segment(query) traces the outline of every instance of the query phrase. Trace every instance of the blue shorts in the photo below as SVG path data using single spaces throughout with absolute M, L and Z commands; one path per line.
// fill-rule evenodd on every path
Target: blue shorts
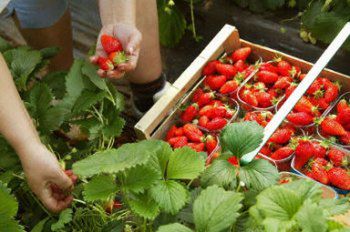
M 53 25 L 62 17 L 66 10 L 68 6 L 68 0 L 11 0 L 7 7 L 8 13 L 7 15 L 11 15 L 15 12 L 18 19 L 22 28 L 33 28 L 31 29 L 40 28 L 45 28 L 49 27 Z

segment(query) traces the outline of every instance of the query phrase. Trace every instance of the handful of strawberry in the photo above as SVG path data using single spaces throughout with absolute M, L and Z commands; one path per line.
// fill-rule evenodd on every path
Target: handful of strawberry
M 294 168 L 300 171 L 309 177 L 323 184 L 328 185 L 332 185 L 338 188 L 345 190 L 350 190 L 350 157 L 348 153 L 334 146 L 330 146 L 323 142 L 316 140 L 311 140 L 308 138 L 304 138 L 299 140 L 295 152 L 294 164 Z
M 103 34 L 101 37 L 100 41 L 104 50 L 107 54 L 107 57 L 98 57 L 97 63 L 99 66 L 99 68 L 105 71 L 111 71 L 115 69 L 118 65 L 124 63 L 128 61 L 127 57 L 123 49 L 123 47 L 120 41 L 116 38 L 109 35 Z

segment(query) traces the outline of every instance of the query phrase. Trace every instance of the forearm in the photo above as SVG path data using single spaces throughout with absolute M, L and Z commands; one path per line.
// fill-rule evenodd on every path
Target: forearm
M 24 152 L 23 151 L 29 147 L 31 147 L 40 143 L 40 140 L 29 115 L 18 93 L 9 70 L 3 57 L 0 52 L 0 132 L 14 148 L 20 157 L 22 161 L 27 157 L 21 157 Z
M 101 21 L 103 26 L 110 24 L 120 23 L 124 23 L 128 24 L 135 25 L 136 21 L 136 1 L 138 0 L 99 0 L 99 5 Z

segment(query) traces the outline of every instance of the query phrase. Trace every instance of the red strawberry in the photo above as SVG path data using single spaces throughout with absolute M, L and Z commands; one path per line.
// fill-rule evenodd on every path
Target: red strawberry
M 318 108 L 322 110 L 326 110 L 329 106 L 330 105 L 329 102 L 326 101 L 325 98 L 309 98 L 309 99 L 312 103 L 313 104 L 318 107 Z
M 319 112 L 317 108 L 304 96 L 298 101 L 299 102 L 295 105 L 294 110 L 296 110 L 298 112 L 304 112 L 310 114 L 319 116 L 320 113 Z
M 334 148 L 333 148 L 329 150 L 328 156 L 330 160 L 331 162 L 332 160 L 333 165 L 338 167 L 341 166 L 347 166 L 349 163 L 349 156 L 342 151 Z
M 178 129 L 174 124 L 169 130 L 167 133 L 166 137 L 166 141 L 168 141 L 172 138 L 175 137 L 176 130 Z
M 67 170 L 64 171 L 66 175 L 70 178 L 74 186 L 77 182 L 78 178 L 75 174 L 74 174 L 72 170 L 67 169 Z
M 343 125 L 346 125 L 350 123 L 350 108 L 348 107 L 346 108 L 345 108 L 338 112 L 338 114 L 336 120 Z
M 288 143 L 291 138 L 292 134 L 292 132 L 291 130 L 286 128 L 281 128 L 283 129 L 277 129 L 270 138 L 269 141 L 275 143 L 279 144 L 283 144 Z
M 342 125 L 339 123 L 334 119 L 330 117 L 326 117 L 321 123 L 321 128 L 323 132 L 329 135 L 337 136 L 341 136 L 346 135 L 346 132 Z
M 259 107 L 264 108 L 270 107 L 272 104 L 272 98 L 270 94 L 266 92 L 262 91 L 258 92 L 257 92 L 254 94 L 258 102 Z
M 121 43 L 117 38 L 104 34 L 101 37 L 101 42 L 102 46 L 106 53 L 118 52 L 123 51 L 123 48 Z
M 278 91 L 275 89 L 272 88 L 270 89 L 266 92 L 270 94 L 272 98 L 277 98 L 279 95 Z
M 262 71 L 267 71 L 275 73 L 278 73 L 278 68 L 271 63 L 265 63 L 261 64 L 261 65 L 259 70 Z
M 339 113 L 344 110 L 349 108 L 347 101 L 345 99 L 341 99 L 338 103 L 336 107 L 337 108 L 337 112 Z
M 234 77 L 237 73 L 237 70 L 233 65 L 229 64 L 217 63 L 216 65 L 216 69 L 218 73 L 227 77 L 228 78 Z
M 322 158 L 316 158 L 312 161 L 311 162 L 319 163 L 318 164 L 322 166 L 327 166 L 328 165 L 328 161 L 326 159 Z
M 237 50 L 233 52 L 232 57 L 233 61 L 236 62 L 239 60 L 243 60 L 244 61 L 248 58 L 251 53 L 252 49 L 249 47 L 242 47 L 244 48 L 237 49 Z
M 260 81 L 266 84 L 271 84 L 275 83 L 278 79 L 278 75 L 275 73 L 267 71 L 260 71 L 257 73 L 258 79 L 258 81 Z
M 225 118 L 226 116 L 227 111 L 225 106 L 217 106 L 219 107 L 214 107 L 213 110 L 213 114 L 210 116 L 213 118 L 219 117 L 221 118 Z
M 314 157 L 320 158 L 324 158 L 326 155 L 327 151 L 327 147 L 324 147 L 326 146 L 315 141 L 312 142 L 314 149 Z
M 209 123 L 209 118 L 208 117 L 204 115 L 205 116 L 202 116 L 199 118 L 198 125 L 204 128 L 206 128 L 208 121 Z
M 208 92 L 203 94 L 199 97 L 197 104 L 198 103 L 199 106 L 201 107 L 210 103 L 213 98 L 214 100 L 215 96 L 213 92 Z
M 212 105 L 207 105 L 205 106 L 199 110 L 199 115 L 201 116 L 205 116 L 209 118 L 211 118 L 213 114 L 214 106 Z
M 204 81 L 206 86 L 207 86 L 212 90 L 219 90 L 226 82 L 226 77 L 223 75 L 215 76 L 217 75 L 208 75 Z
M 245 121 L 257 121 L 257 114 L 254 112 L 247 112 L 244 118 Z
M 204 92 L 203 89 L 199 88 L 198 89 L 197 88 L 193 94 L 192 101 L 193 102 L 198 102 L 202 94 L 203 96 Z
M 293 92 L 297 87 L 297 84 L 295 83 L 291 83 L 291 84 L 286 90 L 285 95 L 287 99 Z
M 247 70 L 248 65 L 242 60 L 238 60 L 234 65 L 234 66 L 238 72 L 243 72 L 246 68 Z
M 259 104 L 257 99 L 253 93 L 249 90 L 244 90 L 241 96 L 242 100 L 248 104 L 252 106 L 257 107 L 258 105 Z
M 310 124 L 314 122 L 313 116 L 307 113 L 303 112 L 295 112 L 297 113 L 292 113 L 288 114 L 287 118 L 289 122 L 290 122 L 296 125 L 301 126 L 305 126 Z
M 265 145 L 266 146 L 262 146 L 264 147 L 258 152 L 267 156 L 270 156 L 272 152 L 269 147 L 269 146 Z
M 216 148 L 218 143 L 215 137 L 211 135 L 208 135 L 206 138 L 206 147 L 208 154 L 212 153 L 215 148 Z
M 307 94 L 314 95 L 318 92 L 321 91 L 322 87 L 322 86 L 317 78 L 311 85 L 307 91 Z
M 228 162 L 234 166 L 238 166 L 238 158 L 236 156 L 232 156 L 226 160 L 228 161 Z
M 332 83 L 327 87 L 325 87 L 326 90 L 324 96 L 325 100 L 329 103 L 333 101 L 337 98 L 339 93 L 339 89 L 338 86 Z
M 295 155 L 295 162 L 294 164 L 296 169 L 300 170 L 309 160 L 313 155 L 314 152 L 314 148 L 312 143 L 308 140 L 300 140 L 297 147 L 296 146 Z
M 191 141 L 194 142 L 199 143 L 203 141 L 204 139 L 203 133 L 196 125 L 188 123 L 183 126 L 185 136 Z
M 227 120 L 223 118 L 218 117 L 216 118 L 215 118 L 208 122 L 206 128 L 211 131 L 218 130 L 220 130 L 226 126 L 227 122 Z
M 283 76 L 289 76 L 291 75 L 290 72 L 292 69 L 292 67 L 289 62 L 285 61 L 281 60 L 283 61 L 278 62 L 277 67 L 278 69 L 278 73 Z
M 306 74 L 300 74 L 299 76 L 299 80 L 302 81 L 306 76 Z
M 346 190 L 350 190 L 350 176 L 348 172 L 347 174 L 347 171 L 339 167 L 334 167 L 328 171 L 328 176 L 331 184 L 339 188 Z
M 220 89 L 219 92 L 222 94 L 226 94 L 230 93 L 234 91 L 238 88 L 239 84 L 236 80 L 229 80 L 231 81 L 227 81 Z
M 177 128 L 177 130 L 175 132 L 175 136 L 183 136 L 184 134 L 184 132 L 183 127 L 181 127 Z
M 284 76 L 286 77 L 282 77 L 277 80 L 277 83 L 276 81 L 273 87 L 275 89 L 287 89 L 290 85 L 292 81 L 290 77 L 288 76 Z
M 202 74 L 205 76 L 211 75 L 215 74 L 216 70 L 216 64 L 220 63 L 219 61 L 215 60 L 213 61 L 211 61 L 206 64 L 206 65 L 203 69 Z
M 100 69 L 101 69 L 105 71 L 110 71 L 114 69 L 114 64 L 113 66 L 112 60 L 111 62 L 108 58 L 102 57 L 98 57 L 97 63 L 98 63 Z
M 259 123 L 262 127 L 266 127 L 266 126 L 271 120 L 273 116 L 271 112 L 267 111 L 263 112 L 259 112 L 259 114 L 257 115 L 257 119 L 258 125 Z
M 204 151 L 205 145 L 204 143 L 188 143 L 187 146 L 191 148 L 197 152 L 201 152 Z
M 182 121 L 186 123 L 191 122 L 196 116 L 197 118 L 198 112 L 198 106 L 195 102 L 194 104 L 189 105 L 184 111 L 181 115 L 180 117 Z
M 324 166 L 317 162 L 313 162 L 311 169 L 312 177 L 316 180 L 323 184 L 327 185 L 329 182 L 329 178 L 326 170 Z
M 339 139 L 342 144 L 346 145 L 350 145 L 350 133 L 348 130 L 345 135 L 341 136 Z
M 185 136 L 181 136 L 177 137 L 174 137 L 168 140 L 169 144 L 174 148 L 180 148 L 187 145 L 188 141 L 187 137 Z
M 294 150 L 291 148 L 287 146 L 280 148 L 273 153 L 272 153 L 270 157 L 275 160 L 279 160 L 284 159 L 290 156 L 294 153 Z

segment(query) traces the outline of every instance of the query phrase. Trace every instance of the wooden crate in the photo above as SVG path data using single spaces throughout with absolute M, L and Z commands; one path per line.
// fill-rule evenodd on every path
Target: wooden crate
M 256 60 L 260 58 L 264 60 L 270 60 L 277 56 L 281 56 L 284 59 L 295 65 L 298 65 L 304 73 L 311 69 L 312 64 L 303 60 L 283 53 L 275 50 L 240 39 L 238 31 L 234 26 L 229 25 L 225 25 L 207 46 L 174 83 L 168 91 L 144 116 L 135 126 L 135 130 L 139 139 L 163 139 L 167 130 L 177 119 L 178 111 L 178 107 L 187 101 L 191 93 L 200 82 L 202 78 L 201 72 L 206 63 L 219 57 L 225 52 L 231 52 L 241 47 L 248 46 L 252 48 L 252 53 L 251 57 Z M 330 79 L 340 81 L 343 87 L 342 91 L 349 91 L 350 87 L 349 76 L 328 69 L 324 69 L 322 75 Z

